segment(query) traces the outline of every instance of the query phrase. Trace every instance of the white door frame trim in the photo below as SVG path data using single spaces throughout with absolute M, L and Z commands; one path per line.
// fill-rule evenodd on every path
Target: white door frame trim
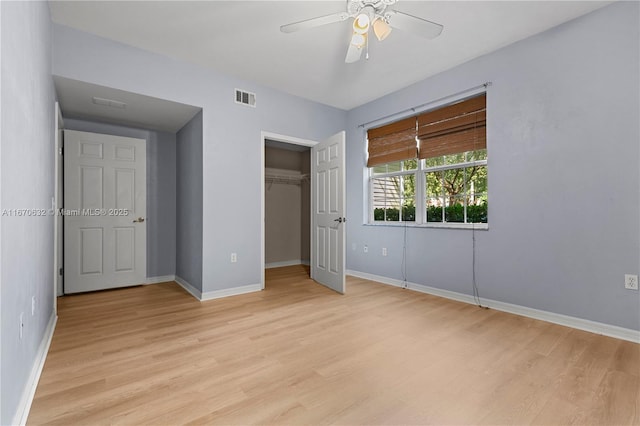
M 61 238 L 63 238 L 63 227 L 62 220 L 58 221 L 58 209 L 62 207 L 59 197 L 60 188 L 60 184 L 64 170 L 59 166 L 61 155 L 60 151 L 63 147 L 62 134 L 64 127 L 64 122 L 59 103 L 56 101 L 54 106 L 55 114 L 55 130 L 54 139 L 55 143 L 54 150 L 54 195 L 52 205 L 52 209 L 54 228 L 54 257 L 53 284 L 54 288 L 53 295 L 53 310 L 57 316 L 57 297 L 59 296 L 60 284 L 64 277 L 59 274 L 60 263 L 59 254 L 65 255 L 58 252 L 58 245 Z
M 261 235 L 260 249 L 261 253 L 261 279 L 260 284 L 263 291 L 265 288 L 265 228 L 265 145 L 267 139 L 301 146 L 312 147 L 316 145 L 318 141 L 309 140 L 265 131 L 261 131 L 261 160 L 260 171 L 261 181 L 260 185 L 261 189 L 261 219 L 260 223 Z M 311 231 L 310 240 L 310 260 L 313 265 L 314 246 L 313 241 L 313 234 Z M 311 185 L 313 185 L 313 177 L 311 177 Z M 310 229 L 312 224 L 310 220 Z

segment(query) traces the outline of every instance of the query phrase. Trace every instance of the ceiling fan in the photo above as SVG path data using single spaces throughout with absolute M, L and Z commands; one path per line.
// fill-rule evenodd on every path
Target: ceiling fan
M 352 63 L 357 61 L 361 58 L 363 50 L 367 46 L 369 34 L 371 27 L 379 42 L 388 37 L 393 27 L 427 39 L 432 39 L 440 35 L 443 29 L 442 25 L 411 15 L 396 10 L 386 9 L 398 0 L 347 0 L 347 11 L 309 19 L 281 26 L 280 30 L 285 33 L 289 33 L 347 20 L 353 17 L 353 31 L 345 59 L 345 63 Z

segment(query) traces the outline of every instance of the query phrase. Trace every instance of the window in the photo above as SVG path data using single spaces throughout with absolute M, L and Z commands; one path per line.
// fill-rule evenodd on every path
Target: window
M 487 161 L 486 138 L 486 99 L 485 94 L 423 113 L 416 116 L 373 129 L 368 130 L 369 207 L 370 223 L 393 222 L 409 222 L 420 224 L 450 223 L 455 224 L 488 223 Z
M 416 173 L 418 161 L 415 159 L 398 162 L 389 163 L 372 168 L 371 184 L 373 208 L 374 221 L 415 221 L 415 193 Z

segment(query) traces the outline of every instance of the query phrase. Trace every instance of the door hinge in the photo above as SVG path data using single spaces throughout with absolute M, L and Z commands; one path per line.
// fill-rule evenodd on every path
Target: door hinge
M 59 150 L 59 155 L 63 155 L 63 147 L 60 147 Z
M 59 275 L 62 276 L 63 276 L 63 268 L 60 268 L 59 271 Z

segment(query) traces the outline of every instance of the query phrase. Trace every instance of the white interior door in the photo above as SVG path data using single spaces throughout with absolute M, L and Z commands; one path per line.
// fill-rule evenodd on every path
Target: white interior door
M 146 140 L 107 135 L 64 130 L 64 242 L 65 246 L 64 267 L 65 293 L 85 292 L 145 283 L 146 273 L 146 164 Z
M 345 219 L 344 215 L 345 207 L 345 132 L 343 131 L 316 145 L 312 149 L 312 249 L 312 279 L 340 293 L 345 293 Z

